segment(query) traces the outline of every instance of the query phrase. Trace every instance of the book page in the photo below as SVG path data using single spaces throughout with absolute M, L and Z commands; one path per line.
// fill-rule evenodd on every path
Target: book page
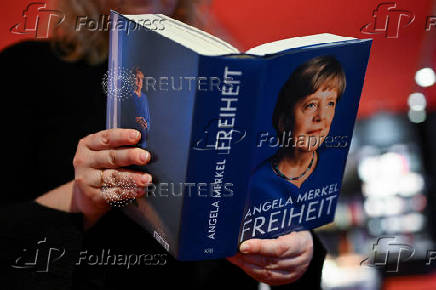
M 252 48 L 244 52 L 248 54 L 261 55 L 272 54 L 276 53 L 292 48 L 296 48 L 311 45 L 324 43 L 328 43 L 344 41 L 348 40 L 357 39 L 352 37 L 344 37 L 332 34 L 326 33 L 319 34 L 301 37 L 296 37 L 275 41 L 276 42 L 266 43 Z
M 239 50 L 228 43 L 206 32 L 177 20 L 175 20 L 162 14 L 143 14 L 139 15 L 122 15 L 127 18 L 143 26 L 145 19 L 152 22 L 159 21 L 163 24 L 163 29 L 154 31 L 200 54 L 207 55 L 239 54 Z
M 124 17 L 145 27 L 145 20 L 152 22 L 158 21 L 163 23 L 164 29 L 154 30 L 158 33 L 200 54 L 209 55 L 240 54 L 241 52 L 230 44 L 206 32 L 177 20 L 171 18 L 162 14 L 141 14 L 137 15 L 123 15 Z M 273 42 L 260 45 L 250 49 L 245 52 L 246 54 L 259 55 L 274 54 L 292 48 L 296 48 L 316 44 L 337 42 L 356 39 L 352 37 L 344 37 L 328 33 L 323 33 L 314 35 L 284 39 Z

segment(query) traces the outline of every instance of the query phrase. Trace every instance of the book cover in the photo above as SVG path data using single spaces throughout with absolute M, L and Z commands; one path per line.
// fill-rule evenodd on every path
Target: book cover
M 107 128 L 133 128 L 139 130 L 142 136 L 138 146 L 151 152 L 153 161 L 145 167 L 136 169 L 151 172 L 154 184 L 148 188 L 146 195 L 124 209 L 126 214 L 150 232 L 161 245 L 179 260 L 200 260 L 220 258 L 234 255 L 242 241 L 253 238 L 273 238 L 295 231 L 315 228 L 333 221 L 356 117 L 371 45 L 371 39 L 346 38 L 325 34 L 267 44 L 241 53 L 230 45 L 211 35 L 162 15 L 146 15 L 124 16 L 112 11 L 111 18 L 108 81 Z

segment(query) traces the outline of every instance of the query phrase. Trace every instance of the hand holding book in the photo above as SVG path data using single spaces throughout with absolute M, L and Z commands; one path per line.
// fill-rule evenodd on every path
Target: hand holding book
M 240 247 L 240 252 L 234 256 L 227 259 L 232 263 L 244 270 L 247 274 L 258 281 L 274 286 L 291 283 L 299 279 L 306 271 L 313 255 L 313 239 L 310 231 L 299 231 L 278 237 L 277 239 L 253 239 L 243 242 Z
M 105 213 L 110 209 L 109 205 L 114 205 L 125 202 L 144 195 L 146 186 L 150 183 L 152 178 L 150 174 L 128 170 L 121 168 L 130 165 L 145 165 L 150 159 L 150 153 L 144 150 L 137 148 L 129 148 L 124 146 L 134 145 L 140 140 L 140 134 L 137 130 L 121 129 L 110 129 L 101 131 L 95 134 L 89 135 L 81 140 L 78 145 L 76 154 L 73 162 L 75 170 L 75 178 L 72 189 L 73 194 L 72 199 L 72 203 L 73 211 L 83 212 L 85 219 L 85 228 L 90 227 Z

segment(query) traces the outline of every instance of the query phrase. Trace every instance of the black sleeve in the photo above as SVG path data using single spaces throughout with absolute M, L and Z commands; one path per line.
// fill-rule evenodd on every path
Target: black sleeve
M 2 89 L 2 104 L 3 112 L 0 116 L 3 140 L 1 147 L 3 172 L 1 176 L 0 223 L 0 284 L 2 289 L 70 289 L 72 271 L 76 254 L 81 247 L 82 235 L 82 216 L 78 214 L 71 214 L 42 206 L 33 200 L 37 197 L 47 190 L 41 186 L 41 173 L 38 165 L 42 162 L 48 162 L 38 155 L 39 137 L 46 128 L 40 128 L 38 120 L 45 116 L 40 111 L 38 105 L 42 98 L 37 89 L 41 87 L 49 89 L 49 85 L 40 82 L 41 76 L 47 73 L 37 62 L 38 57 L 34 57 L 35 49 L 39 44 L 28 42 L 22 42 L 6 48 L 0 53 L 0 61 L 5 72 L 0 82 Z
M 0 62 L 5 72 L 0 80 L 2 103 L 2 107 L 3 111 L 0 115 L 0 119 L 2 126 L 2 136 L 3 142 L 0 142 L 2 173 L 1 177 L 3 189 L 6 184 L 8 191 L 2 191 L 2 197 L 0 201 L 0 207 L 6 204 L 29 201 L 34 199 L 41 194 L 38 178 L 39 177 L 37 148 L 39 140 L 37 134 L 38 126 L 37 115 L 38 110 L 35 99 L 40 98 L 35 91 L 35 74 L 32 63 L 24 64 L 29 61 L 28 53 L 33 50 L 27 49 L 28 44 L 23 42 L 6 48 L 0 53 Z
M 83 220 L 82 214 L 72 214 L 45 207 L 33 201 L 4 205 L 0 209 L 0 223 L 1 227 L 0 240 L 0 273 L 0 285 L 6 289 L 71 289 L 73 269 L 77 261 L 82 246 L 83 232 L 82 228 Z
M 313 257 L 310 263 L 308 268 L 301 278 L 293 283 L 287 285 L 277 286 L 271 287 L 272 290 L 276 290 L 284 289 L 282 290 L 307 289 L 314 290 L 321 289 L 321 279 L 323 266 L 325 257 L 327 252 L 324 246 L 316 234 L 311 229 L 311 233 L 313 237 Z

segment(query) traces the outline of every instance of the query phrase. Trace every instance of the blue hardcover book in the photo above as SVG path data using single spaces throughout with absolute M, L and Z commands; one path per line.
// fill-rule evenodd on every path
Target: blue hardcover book
M 325 34 L 291 38 L 259 46 L 242 53 L 227 43 L 207 33 L 163 15 L 122 15 L 112 11 L 111 16 L 110 47 L 108 79 L 107 128 L 135 128 L 142 133 L 138 146 L 152 152 L 152 162 L 143 168 L 134 168 L 152 173 L 153 183 L 145 195 L 123 209 L 126 214 L 150 232 L 161 245 L 179 260 L 200 260 L 220 258 L 235 255 L 240 243 L 250 238 L 275 238 L 293 231 L 315 228 L 333 221 L 370 51 L 371 40 Z

